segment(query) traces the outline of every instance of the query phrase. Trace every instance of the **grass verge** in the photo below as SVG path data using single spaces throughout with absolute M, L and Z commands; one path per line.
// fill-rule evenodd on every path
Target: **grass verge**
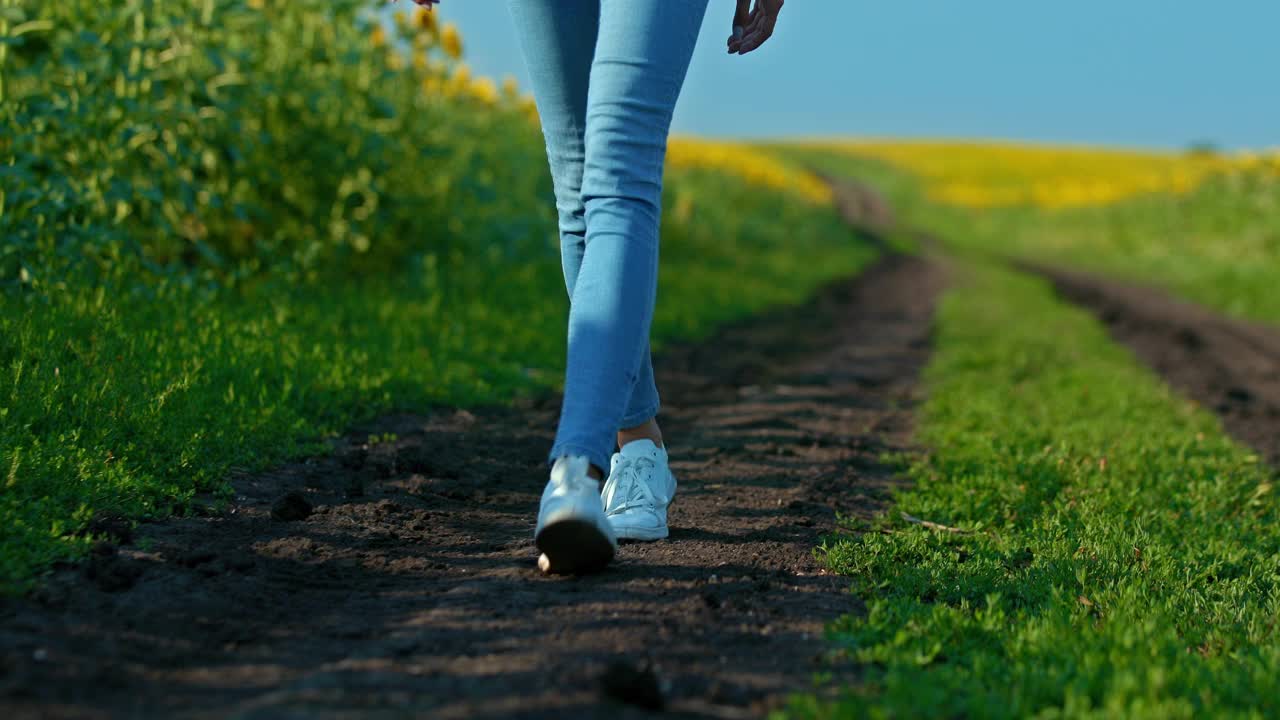
M 831 631 L 838 648 L 863 668 L 865 680 L 835 703 L 798 698 L 787 713 L 794 717 L 1121 717 L 1272 716 L 1280 712 L 1280 573 L 1275 474 L 1226 438 L 1215 419 L 1178 397 L 1110 340 L 1092 317 L 1058 302 L 1044 283 L 982 265 L 940 306 L 936 355 L 926 376 L 929 397 L 920 417 L 920 440 L 932 450 L 909 468 L 915 486 L 899 495 L 896 506 L 918 517 L 973 531 L 970 535 L 933 532 L 890 518 L 875 530 L 835 538 L 822 549 L 829 567 L 850 577 L 869 612 L 840 620 Z

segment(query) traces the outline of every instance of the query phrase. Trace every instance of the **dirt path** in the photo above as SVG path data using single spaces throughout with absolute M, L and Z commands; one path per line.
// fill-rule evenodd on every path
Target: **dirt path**
M 940 272 L 923 261 L 889 256 L 857 281 L 834 285 L 805 307 L 753 321 L 701 344 L 669 351 L 659 363 L 679 495 L 671 513 L 672 540 L 655 545 L 625 545 L 611 570 L 588 578 L 548 578 L 537 573 L 531 535 L 555 405 L 386 418 L 339 441 L 334 455 L 239 480 L 230 513 L 143 526 L 121 544 L 102 544 L 86 564 L 61 569 L 33 597 L 0 605 L 0 709 L 5 717 L 368 717 L 643 716 L 642 704 L 664 701 L 670 712 L 719 717 L 753 716 L 809 683 L 823 650 L 822 623 L 857 606 L 844 580 L 823 574 L 810 553 L 839 513 L 866 516 L 881 507 L 894 477 L 876 461 L 881 452 L 906 448 L 915 376 L 926 358 L 933 303 L 941 284 Z M 360 439 L 386 432 L 396 437 L 370 446 Z
M 1023 268 L 1049 279 L 1064 297 L 1093 311 L 1108 327 L 1111 334 L 1161 375 L 1172 386 L 1220 416 L 1229 434 L 1259 451 L 1272 465 L 1280 465 L 1280 330 L 1225 317 L 1198 306 L 1175 299 L 1162 292 L 1085 274 L 1025 264 Z

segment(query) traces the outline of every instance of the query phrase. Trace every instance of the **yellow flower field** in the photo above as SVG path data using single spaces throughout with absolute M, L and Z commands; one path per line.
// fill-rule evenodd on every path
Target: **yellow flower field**
M 514 78 L 504 78 L 500 89 L 492 78 L 474 77 L 462 58 L 463 39 L 456 25 L 448 22 L 438 26 L 430 12 L 419 9 L 412 15 L 402 12 L 396 14 L 394 26 L 400 40 L 412 48 L 413 56 L 409 66 L 422 76 L 420 82 L 425 95 L 475 99 L 490 107 L 503 102 L 516 102 L 531 121 L 537 122 L 536 108 L 530 96 L 521 94 Z M 812 204 L 828 204 L 832 197 L 825 183 L 812 174 L 791 166 L 748 144 L 687 137 L 674 137 L 669 143 L 667 159 L 671 169 L 705 169 L 728 173 L 754 185 L 792 194 Z M 389 67 L 397 72 L 406 69 L 401 49 L 393 49 L 388 52 Z M 370 41 L 375 48 L 387 47 L 388 43 L 384 27 L 378 26 L 372 30 Z M 433 57 L 433 49 L 443 52 L 443 58 Z
M 877 159 L 907 170 L 923 180 L 930 199 L 954 205 L 976 208 L 1028 205 L 1049 209 L 1106 204 L 1141 194 L 1159 192 L 1181 194 L 1191 191 L 1210 175 L 1266 167 L 1280 174 L 1280 152 L 1227 154 L 1201 153 L 1181 153 L 1085 147 L 1059 147 L 993 142 L 919 141 L 863 141 L 806 143 L 811 146 Z
M 761 150 L 742 143 L 701 139 L 689 137 L 673 137 L 668 144 L 667 161 L 669 167 L 677 169 L 693 168 L 718 170 L 737 176 L 750 183 L 775 190 L 790 192 L 813 204 L 825 204 L 831 202 L 831 192 L 825 183 L 814 175 L 787 164 Z

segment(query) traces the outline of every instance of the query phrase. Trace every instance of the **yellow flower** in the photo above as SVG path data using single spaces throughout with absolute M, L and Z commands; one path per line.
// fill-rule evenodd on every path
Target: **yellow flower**
M 386 34 L 384 29 L 381 25 L 377 25 L 373 29 L 370 35 L 370 42 L 375 47 L 383 47 L 386 43 Z
M 264 0 L 247 0 L 246 5 L 250 8 L 256 10 L 261 10 L 264 8 L 265 4 Z
M 510 75 L 506 75 L 503 79 L 502 84 L 502 90 L 503 96 L 509 99 L 513 99 L 517 97 L 519 93 L 519 89 L 518 84 L 514 76 Z
M 668 143 L 667 164 L 674 168 L 711 169 L 735 175 L 751 184 L 797 194 L 802 199 L 815 204 L 828 204 L 831 200 L 830 191 L 825 182 L 811 174 L 782 163 L 766 153 L 738 143 L 712 141 L 684 138 L 674 138 Z
M 461 37 L 456 25 L 451 22 L 445 24 L 441 31 L 441 45 L 447 55 L 455 59 L 461 59 L 463 51 Z
M 499 99 L 498 89 L 493 80 L 487 77 L 480 77 L 472 82 L 470 88 L 471 95 L 487 105 L 496 105 Z
M 444 89 L 446 94 L 453 96 L 457 96 L 465 94 L 470 88 L 472 78 L 470 69 L 467 65 L 460 63 L 455 68 L 447 84 Z
M 536 125 L 540 124 L 540 118 L 537 109 L 536 103 L 531 96 L 526 95 L 521 98 L 518 106 L 520 110 L 532 124 Z
M 921 179 L 929 197 L 952 204 L 977 208 L 1025 205 L 1054 209 L 1106 204 L 1144 193 L 1184 193 L 1192 191 L 1211 175 L 1245 168 L 1257 160 L 1248 156 L 1181 154 L 1087 148 L 1069 148 L 1017 144 L 934 141 L 895 142 L 855 141 L 835 144 L 823 143 L 819 147 L 884 161 L 907 170 Z
M 421 30 L 425 32 L 432 33 L 437 30 L 437 23 L 434 13 L 430 10 L 424 7 L 418 7 L 414 17 L 414 24 Z

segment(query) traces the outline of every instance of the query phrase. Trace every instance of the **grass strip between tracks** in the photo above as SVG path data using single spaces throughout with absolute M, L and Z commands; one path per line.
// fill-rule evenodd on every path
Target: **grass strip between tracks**
M 1109 203 L 1054 209 L 1023 205 L 1004 207 L 970 208 L 935 202 L 927 197 L 925 181 L 902 168 L 848 149 L 816 149 L 800 145 L 776 144 L 767 148 L 790 161 L 835 174 L 859 178 L 884 194 L 907 225 L 927 229 L 944 239 L 952 252 L 1024 260 L 1082 270 L 1154 286 L 1227 314 L 1275 324 L 1280 322 L 1280 294 L 1274 291 L 1280 279 L 1280 173 L 1273 169 L 1246 169 L 1210 175 L 1188 193 L 1150 192 Z
M 939 310 L 936 354 L 925 376 L 929 397 L 920 414 L 919 439 L 931 451 L 911 463 L 914 486 L 897 497 L 898 511 L 972 533 L 939 532 L 902 519 L 897 510 L 877 527 L 834 539 L 823 548 L 829 567 L 850 577 L 869 611 L 841 619 L 831 630 L 838 651 L 862 667 L 865 679 L 834 703 L 797 698 L 789 712 L 796 717 L 1118 717 L 1273 716 L 1280 712 L 1280 570 L 1275 473 L 1225 437 L 1215 418 L 1175 395 L 1112 341 L 1088 314 L 1059 302 L 1043 282 L 991 267 L 978 267 L 945 298 Z

